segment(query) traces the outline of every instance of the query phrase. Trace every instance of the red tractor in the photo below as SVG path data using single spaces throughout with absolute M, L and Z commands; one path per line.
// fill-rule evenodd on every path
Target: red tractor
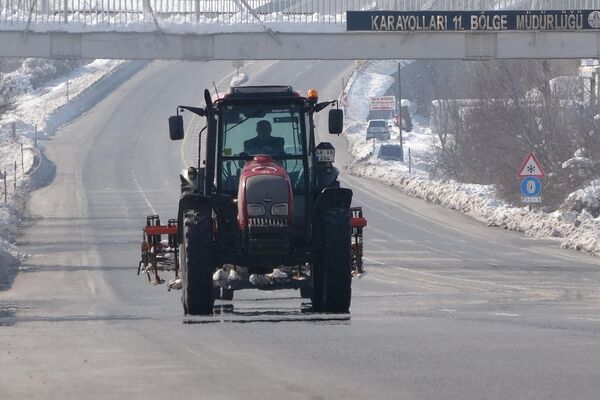
M 170 137 L 173 141 L 184 138 L 183 119 L 179 112 L 186 110 L 207 119 L 204 152 L 200 151 L 200 137 L 198 167 L 191 167 L 181 173 L 181 189 L 176 234 L 169 236 L 169 249 L 175 251 L 175 269 L 181 269 L 182 302 L 185 314 L 198 315 L 212 315 L 215 299 L 231 300 L 235 290 L 253 288 L 265 290 L 299 288 L 302 297 L 311 298 L 314 312 L 348 313 L 351 301 L 351 286 L 354 266 L 362 273 L 362 228 L 367 224 L 360 209 L 351 209 L 352 190 L 339 187 L 338 170 L 333 165 L 336 151 L 330 143 L 316 143 L 314 115 L 337 101 L 318 102 L 317 91 L 311 90 L 305 98 L 288 86 L 248 86 L 232 88 L 228 94 L 213 101 L 208 90 L 204 93 L 206 108 L 179 106 L 177 115 L 169 118 Z M 343 111 L 332 107 L 329 111 L 329 133 L 341 134 L 343 126 Z M 157 268 L 145 267 L 146 272 L 154 271 L 159 282 Z M 147 243 L 161 242 L 155 238 Z M 162 232 L 150 226 L 150 231 Z

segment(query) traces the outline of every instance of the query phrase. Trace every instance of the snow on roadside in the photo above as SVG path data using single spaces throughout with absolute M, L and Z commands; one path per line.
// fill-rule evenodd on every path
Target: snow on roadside
M 77 68 L 64 76 L 47 82 L 36 89 L 32 89 L 30 83 L 30 71 L 18 71 L 11 73 L 10 79 L 21 94 L 14 98 L 15 108 L 4 115 L 0 122 L 0 290 L 7 286 L 23 255 L 14 244 L 14 237 L 18 227 L 22 221 L 27 196 L 32 189 L 31 172 L 39 165 L 41 155 L 34 145 L 33 132 L 37 125 L 39 139 L 52 135 L 61 122 L 66 122 L 87 109 L 73 106 L 69 116 L 62 115 L 57 122 L 56 115 L 68 105 L 78 104 L 90 88 L 124 64 L 126 61 L 114 60 L 96 60 L 86 65 Z M 3 171 L 7 172 L 7 182 L 6 205 L 3 179 Z M 12 126 L 14 122 L 18 137 L 12 138 Z M 48 67 L 52 68 L 52 61 L 48 60 Z M 69 102 L 67 98 L 67 81 L 69 93 Z M 15 162 L 16 164 L 16 183 L 15 187 Z M 98 97 L 103 91 L 98 91 Z
M 66 76 L 48 82 L 41 88 L 29 91 L 16 99 L 17 107 L 0 120 L 2 127 L 16 121 L 18 131 L 32 132 L 36 125 L 41 135 L 48 135 L 53 133 L 46 130 L 47 124 L 54 113 L 68 103 L 67 99 L 73 100 L 88 88 L 107 74 L 123 64 L 124 60 L 96 60 L 88 64 L 76 69 Z
M 546 213 L 539 210 L 530 210 L 526 207 L 514 207 L 496 199 L 493 186 L 465 184 L 450 180 L 436 180 L 429 177 L 427 165 L 432 156 L 431 147 L 434 137 L 426 123 L 417 120 L 412 133 L 403 132 L 405 158 L 405 162 L 379 160 L 376 155 L 381 142 L 366 141 L 365 134 L 370 96 L 382 96 L 391 84 L 389 80 L 381 76 L 381 68 L 369 66 L 358 70 L 346 97 L 347 125 L 344 133 L 355 161 L 348 167 L 348 172 L 353 175 L 379 180 L 408 194 L 458 211 L 489 225 L 521 232 L 531 237 L 540 238 L 562 238 L 561 247 L 583 250 L 600 257 L 600 217 L 595 218 L 585 210 L 579 213 L 573 212 L 562 212 Z M 592 182 L 590 186 L 572 194 L 572 201 L 588 204 L 600 205 L 600 180 Z M 395 127 L 392 131 L 392 139 L 386 143 L 399 143 L 400 131 Z M 409 174 L 407 148 L 411 148 L 412 162 L 412 174 Z

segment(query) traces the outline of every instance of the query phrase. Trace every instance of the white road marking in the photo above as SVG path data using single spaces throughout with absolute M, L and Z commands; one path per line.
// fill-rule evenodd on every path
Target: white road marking
M 374 281 L 382 282 L 390 284 L 395 284 L 397 285 L 401 283 L 399 281 L 383 279 L 380 279 L 374 276 L 369 276 L 369 280 L 376 280 Z
M 132 170 L 131 173 L 135 184 L 140 194 L 141 194 L 145 201 L 148 206 L 152 212 L 152 214 L 156 215 L 158 214 L 149 200 L 138 181 L 136 176 L 134 172 Z
M 489 313 L 489 315 L 497 316 L 512 317 L 518 317 L 522 315 L 520 314 L 505 313 L 499 312 L 491 312 L 493 313 Z
M 97 293 L 97 288 L 95 282 L 91 276 L 88 276 L 87 278 L 87 282 L 88 286 L 93 294 L 96 295 Z

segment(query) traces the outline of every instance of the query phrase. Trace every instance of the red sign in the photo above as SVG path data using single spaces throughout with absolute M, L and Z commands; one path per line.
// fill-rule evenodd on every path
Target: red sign
M 533 153 L 529 153 L 525 160 L 519 169 L 517 176 L 520 178 L 530 177 L 543 178 L 545 177 L 545 173 L 541 166 L 540 162 L 537 159 Z

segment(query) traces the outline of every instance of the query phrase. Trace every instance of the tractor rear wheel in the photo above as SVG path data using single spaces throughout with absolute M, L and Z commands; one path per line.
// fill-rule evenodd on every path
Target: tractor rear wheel
M 312 296 L 312 287 L 308 286 L 306 286 L 300 288 L 300 294 L 302 299 L 311 298 Z
M 182 248 L 180 252 L 181 256 L 182 288 L 182 301 L 185 314 L 196 315 L 211 315 L 213 311 L 214 301 L 212 276 L 213 272 L 211 243 L 212 239 L 210 216 L 195 212 L 187 212 L 184 219 Z
M 313 278 L 313 291 L 311 299 L 313 304 L 313 310 L 317 312 L 336 313 L 348 313 L 351 301 L 352 265 L 350 210 L 342 208 L 332 208 L 325 211 L 321 220 L 322 226 L 322 242 L 317 259 L 313 266 L 312 274 Z

